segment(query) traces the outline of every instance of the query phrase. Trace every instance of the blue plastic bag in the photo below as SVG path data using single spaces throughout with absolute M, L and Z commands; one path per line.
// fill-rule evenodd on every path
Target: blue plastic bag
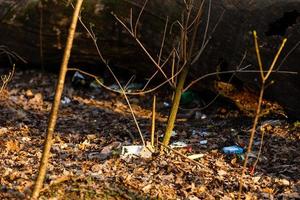
M 245 151 L 244 150 L 243 148 L 236 145 L 232 146 L 223 147 L 223 152 L 226 154 L 241 154 Z

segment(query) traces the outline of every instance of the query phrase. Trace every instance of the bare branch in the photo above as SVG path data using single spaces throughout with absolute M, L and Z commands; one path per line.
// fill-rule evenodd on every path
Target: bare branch
M 207 45 L 211 39 L 211 38 L 217 27 L 221 21 L 225 13 L 225 10 L 223 10 L 223 11 L 214 27 L 209 37 L 208 38 L 200 48 L 200 49 L 196 54 L 191 63 L 191 65 L 195 64 L 198 59 L 199 59 Z
M 137 28 L 142 14 L 147 4 L 148 0 L 145 0 L 144 4 L 142 8 L 143 9 L 141 9 L 135 24 L 134 32 L 133 32 L 136 37 L 137 37 Z
M 294 46 L 286 55 L 282 60 L 280 64 L 278 66 L 276 70 L 278 71 L 286 60 L 290 55 L 291 54 L 299 47 L 300 43 L 300 41 L 298 41 Z
M 258 43 L 257 39 L 257 35 L 256 31 L 253 31 L 254 40 L 256 55 L 257 58 L 260 71 L 261 78 L 263 81 L 265 77 L 263 71 L 263 66 L 260 54 Z
M 159 54 L 157 63 L 158 63 L 159 66 L 160 64 L 162 54 L 165 41 L 167 28 L 168 24 L 168 17 L 167 17 L 164 30 L 163 35 L 163 36 L 162 40 Z
M 142 43 L 135 34 L 135 33 L 130 31 L 130 29 L 126 26 L 124 22 L 122 22 L 122 19 L 121 21 L 119 17 L 112 13 L 115 18 L 125 29 L 135 40 L 137 43 L 147 56 L 158 69 L 167 80 L 168 80 L 168 78 L 164 71 L 161 68 L 161 67 L 155 60 L 144 46 Z M 174 86 L 170 80 L 169 82 L 170 86 L 174 87 Z

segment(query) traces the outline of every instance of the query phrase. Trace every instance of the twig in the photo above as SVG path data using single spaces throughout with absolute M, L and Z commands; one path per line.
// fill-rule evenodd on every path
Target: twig
M 159 71 L 160 70 L 156 70 L 154 74 L 153 72 L 153 75 L 149 78 L 147 82 L 143 88 L 142 91 L 144 91 L 150 83 L 152 79 L 156 76 Z M 175 50 L 176 49 L 173 49 L 164 62 L 165 63 L 163 63 L 160 65 L 162 69 L 166 64 L 167 64 L 172 55 Z M 168 80 L 168 81 L 173 79 L 166 79 Z M 173 73 L 172 76 L 174 76 Z M 173 78 L 174 80 L 174 77 L 172 77 Z M 172 83 L 174 84 L 173 81 Z
M 137 43 L 147 56 L 158 69 L 167 80 L 169 80 L 167 76 L 160 66 L 151 55 L 149 52 L 142 43 L 139 39 L 135 33 L 136 32 L 132 32 L 126 25 L 116 14 L 112 13 L 112 14 L 115 18 L 125 29 L 135 40 Z M 171 86 L 173 87 L 173 85 L 171 81 L 168 81 Z
M 105 65 L 115 80 L 121 91 L 121 94 L 123 94 L 127 104 L 129 108 L 136 126 L 141 138 L 142 142 L 144 146 L 146 145 L 144 139 L 144 138 L 138 123 L 131 105 L 126 92 L 124 88 L 121 84 L 119 80 L 114 73 L 109 64 L 104 58 L 101 52 L 97 43 L 97 40 L 94 33 L 92 29 L 88 29 L 81 19 L 81 16 L 79 16 L 79 21 L 90 36 L 91 37 L 97 52 L 100 59 Z M 98 78 L 94 80 L 98 81 L 96 82 L 107 89 L 111 90 L 110 88 L 106 86 L 105 86 Z M 85 74 L 87 74 L 92 75 L 90 74 L 85 72 Z M 68 69 L 71 70 L 75 70 L 73 69 Z M 77 71 L 79 71 L 78 69 Z
M 148 0 L 145 0 L 145 1 L 141 10 L 140 11 L 140 12 L 135 23 L 134 34 L 136 38 L 137 36 L 137 29 L 139 22 L 139 21 L 144 10 L 147 4 Z
M 44 192 L 50 189 L 51 187 L 67 181 L 68 181 L 74 177 L 72 176 L 60 176 L 62 177 L 58 177 L 56 180 L 52 181 L 51 182 L 51 183 L 42 189 L 41 188 L 41 192 Z
M 214 27 L 211 32 L 210 35 L 206 41 L 204 40 L 202 41 L 205 41 L 200 48 L 200 49 L 196 54 L 196 55 L 193 59 L 191 63 L 193 66 L 196 63 L 202 54 L 207 45 L 211 39 L 213 34 L 221 21 L 222 20 L 225 13 L 225 10 L 223 10 L 223 11 Z
M 261 130 L 261 137 L 259 149 L 256 160 L 255 161 L 252 167 L 254 168 L 252 169 L 254 173 L 255 170 L 260 157 L 262 150 L 264 138 L 265 130 Z
M 294 46 L 286 55 L 282 60 L 280 64 L 278 66 L 276 70 L 278 71 L 282 66 L 283 64 L 290 55 L 299 47 L 300 43 L 300 41 L 298 41 Z
M 3 91 L 7 86 L 7 85 L 11 80 L 14 74 L 15 70 L 15 65 L 14 63 L 12 70 L 7 74 L 9 75 L 1 75 L 1 79 L 2 83 L 0 90 L 0 95 L 1 95 Z
M 249 155 L 252 149 L 253 142 L 256 129 L 260 116 L 263 97 L 266 84 L 266 82 L 270 75 L 273 71 L 273 69 L 284 46 L 287 40 L 288 39 L 284 38 L 279 49 L 276 54 L 274 58 L 272 63 L 268 69 L 268 71 L 264 75 L 262 60 L 261 62 L 261 57 L 258 44 L 256 31 L 253 31 L 253 35 L 254 39 L 256 54 L 259 66 L 261 77 L 261 84 L 260 93 L 256 110 L 256 112 L 253 124 L 250 135 L 250 138 L 245 158 L 240 179 L 238 197 L 239 200 L 241 199 L 242 190 L 243 186 L 243 179 L 245 174 L 248 161 Z M 262 147 L 263 140 L 262 142 L 261 140 L 261 147 Z M 260 149 L 261 152 L 261 148 Z
M 191 58 L 193 54 L 194 46 L 196 40 L 196 36 L 198 31 L 198 27 L 200 23 L 200 19 L 202 14 L 202 7 L 200 6 L 198 10 L 197 14 L 194 19 L 194 24 L 191 31 L 193 33 L 190 37 L 188 28 L 189 26 L 189 18 L 191 14 L 193 1 L 188 1 L 190 2 L 185 2 L 187 10 L 182 12 L 182 23 L 183 27 L 180 32 L 179 57 L 179 61 L 182 65 L 182 71 L 179 75 L 178 82 L 176 86 L 173 100 L 165 132 L 163 140 L 164 145 L 168 145 L 171 137 L 173 128 L 174 128 L 181 97 L 184 86 L 189 70 L 191 66 Z M 161 151 L 164 148 L 162 147 Z
M 38 5 L 40 13 L 40 17 L 39 30 L 39 42 L 40 48 L 39 48 L 41 67 L 42 70 L 44 70 L 44 59 L 43 42 L 43 30 L 44 16 L 43 11 L 44 13 L 43 1 L 40 1 Z
M 163 51 L 165 41 L 166 35 L 168 24 L 168 17 L 167 17 L 164 30 L 162 40 L 160 49 L 157 63 L 160 65 L 160 63 Z
M 21 61 L 26 64 L 27 62 L 27 61 L 15 52 L 11 50 L 6 46 L 2 45 L 0 45 L 0 55 L 5 54 L 6 54 L 10 62 L 11 65 L 12 63 L 12 59 L 17 59 Z
M 122 92 L 127 103 L 131 113 L 134 121 L 135 123 L 141 138 L 143 145 L 144 146 L 146 146 L 146 144 L 144 140 L 144 138 L 138 123 L 133 110 L 130 102 L 128 98 L 124 89 L 120 83 L 118 79 L 115 75 L 114 73 L 108 65 L 106 65 L 110 72 L 113 76 L 118 85 Z
M 32 194 L 31 199 L 38 199 L 40 191 L 43 186 L 43 183 L 45 178 L 48 162 L 50 155 L 50 151 L 52 144 L 52 140 L 56 123 L 61 98 L 64 86 L 65 78 L 67 72 L 67 68 L 71 52 L 75 32 L 79 14 L 83 0 L 77 0 L 76 6 L 74 10 L 71 24 L 69 30 L 69 34 L 67 40 L 63 58 L 61 65 L 58 82 L 56 87 L 56 91 L 48 123 L 47 132 L 45 140 L 44 147 L 39 169 L 38 174 Z
M 155 123 L 156 107 L 156 97 L 154 94 L 153 99 L 152 113 L 152 117 L 151 130 L 151 144 L 153 148 L 154 146 L 154 141 L 155 127 Z
M 130 83 L 134 81 L 135 77 L 135 75 L 133 75 L 127 82 L 124 87 L 125 92 L 126 91 Z
M 211 10 L 211 0 L 209 0 L 209 4 L 208 9 L 207 18 L 205 30 L 203 38 L 202 46 L 204 46 L 206 39 L 207 35 L 210 22 Z

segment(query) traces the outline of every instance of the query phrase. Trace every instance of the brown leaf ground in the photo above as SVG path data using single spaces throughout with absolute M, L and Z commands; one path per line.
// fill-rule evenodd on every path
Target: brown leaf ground
M 248 143 L 251 119 L 226 101 L 218 101 L 211 107 L 203 112 L 208 116 L 204 119 L 196 117 L 186 110 L 181 110 L 175 129 L 177 135 L 172 138 L 172 142 L 177 141 L 182 141 L 190 145 L 186 148 L 176 149 L 185 155 L 204 154 L 198 161 L 201 165 L 196 164 L 172 152 L 166 152 L 162 155 L 154 154 L 151 159 L 134 158 L 122 160 L 119 155 L 121 145 L 141 144 L 140 139 L 126 103 L 121 96 L 104 91 L 97 91 L 90 89 L 73 89 L 68 82 L 63 97 L 69 97 L 71 102 L 61 106 L 46 182 L 40 199 L 225 199 L 237 198 L 238 180 L 241 173 L 242 158 L 238 156 L 225 155 L 222 151 L 222 147 L 237 144 L 244 145 Z M 54 94 L 56 75 L 28 71 L 16 73 L 1 97 L 0 104 L 0 199 L 28 199 L 36 176 L 43 145 L 48 116 Z M 261 129 L 258 129 L 254 144 L 254 150 L 250 160 L 249 169 L 245 178 L 244 199 L 295 199 L 300 198 L 300 138 L 299 125 L 288 121 L 281 115 L 270 114 L 263 117 L 260 124 L 265 132 L 265 138 L 262 155 L 255 171 L 251 174 L 251 166 L 255 159 L 259 146 Z M 149 136 L 152 99 L 151 95 L 130 97 L 133 107 L 146 140 L 149 140 Z M 164 131 L 168 110 L 163 104 L 169 97 L 166 92 L 159 92 L 158 96 L 157 125 L 157 134 L 161 135 Z M 99 153 L 105 148 L 112 149 L 109 156 Z M 207 144 L 199 144 L 200 140 L 207 140 Z

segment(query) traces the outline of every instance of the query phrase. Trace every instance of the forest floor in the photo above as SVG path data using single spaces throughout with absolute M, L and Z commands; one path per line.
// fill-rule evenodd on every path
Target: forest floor
M 206 110 L 200 111 L 180 109 L 171 143 L 184 142 L 188 146 L 175 150 L 186 156 L 197 154 L 198 158 L 196 163 L 170 150 L 160 154 L 154 153 L 151 158 L 134 157 L 125 159 L 120 154 L 123 145 L 142 144 L 130 112 L 123 96 L 98 89 L 74 89 L 68 80 L 64 93 L 55 134 L 45 185 L 41 193 L 41 199 L 214 199 L 236 199 L 243 161 L 243 155 L 227 155 L 221 149 L 226 146 L 237 145 L 246 148 L 253 119 L 237 106 L 224 99 L 218 100 Z M 17 72 L 0 98 L 0 199 L 24 199 L 29 198 L 37 172 L 42 151 L 49 113 L 54 95 L 55 75 L 29 71 Z M 299 122 L 291 122 L 281 114 L 270 113 L 263 116 L 260 121 L 244 182 L 243 195 L 244 199 L 300 199 L 300 129 Z M 141 96 L 130 96 L 130 100 L 145 139 L 150 141 L 150 133 L 152 109 L 152 94 Z M 170 96 L 167 92 L 157 92 L 156 134 L 161 142 L 169 109 L 164 102 L 169 102 Z M 262 132 L 265 132 L 262 152 L 255 170 L 252 166 L 257 157 Z

